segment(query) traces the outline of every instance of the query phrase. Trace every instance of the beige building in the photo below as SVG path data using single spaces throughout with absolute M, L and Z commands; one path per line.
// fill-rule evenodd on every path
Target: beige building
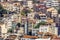
M 33 8 L 33 1 L 27 1 L 28 6 L 29 8 Z
M 2 3 L 4 2 L 0 3 L 3 5 L 4 9 L 11 10 L 9 11 L 13 10 L 13 5 L 7 2 Z
M 28 14 L 28 18 L 31 19 L 33 19 L 35 14 L 36 13 L 32 12 Z
M 2 4 L 4 8 L 10 11 L 17 11 L 15 10 L 20 11 L 20 3 L 18 2 L 12 2 L 14 3 L 10 2 L 3 2 L 0 4 Z
M 48 12 L 52 12 L 51 15 L 52 13 L 52 18 L 53 16 L 56 17 L 58 13 L 57 9 L 56 9 L 53 7 L 47 9 Z
M 42 21 L 46 21 L 44 22 L 48 21 L 45 19 L 47 19 L 47 15 L 43 13 L 41 13 L 39 14 L 40 18 L 40 22 Z
M 55 35 L 58 35 L 58 28 L 53 26 L 47 25 L 41 25 L 39 29 L 39 32 L 47 33 L 48 32 Z
M 21 30 L 18 30 L 18 34 L 23 35 L 24 33 L 24 28 L 22 27 L 18 28 Z
M 20 3 L 18 2 L 12 2 L 14 3 L 10 2 L 11 3 L 7 2 L 2 2 L 1 4 L 3 5 L 4 9 L 8 10 L 12 12 L 19 13 L 17 14 L 11 15 L 15 17 L 14 15 L 16 15 L 18 17 L 18 21 L 21 22 L 20 18 L 21 20 L 20 8 Z M 7 12 L 8 14 L 10 13 L 8 12 Z M 5 13 L 4 15 L 6 16 Z
M 6 37 L 7 35 L 7 30 L 8 32 L 6 25 L 2 23 L 0 23 L 0 34 L 2 37 Z

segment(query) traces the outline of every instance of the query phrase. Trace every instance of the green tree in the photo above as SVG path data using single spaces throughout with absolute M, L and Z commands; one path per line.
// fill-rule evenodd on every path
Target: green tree
M 39 28 L 41 24 L 42 25 L 45 25 L 47 23 L 43 21 L 41 22 L 39 22 L 35 27 L 35 28 Z
M 3 7 L 0 3 L 0 16 L 2 16 L 2 14 L 6 14 L 7 12 L 7 10 L 3 8 Z
M 3 8 L 3 7 L 0 3 L 0 12 L 5 13 L 7 12 L 7 10 Z
M 13 32 L 11 27 L 9 30 L 8 28 L 8 33 L 12 33 Z
M 58 13 L 60 14 L 60 9 L 58 9 Z
M 32 11 L 26 8 L 21 11 L 21 15 L 26 15 L 26 17 L 28 13 L 32 12 Z

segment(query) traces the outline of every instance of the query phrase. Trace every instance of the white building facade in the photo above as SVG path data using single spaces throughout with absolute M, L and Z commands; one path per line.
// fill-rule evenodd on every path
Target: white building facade
M 50 38 L 45 38 L 47 39 L 41 38 L 36 39 L 26 38 L 21 38 L 21 40 L 50 40 Z
M 46 3 L 46 7 L 49 7 L 47 8 L 52 7 L 58 7 L 59 6 L 59 2 L 56 0 L 47 0 Z
M 47 33 L 48 32 L 52 34 L 58 35 L 58 28 L 56 27 L 51 26 L 47 25 L 49 26 L 40 26 L 39 31 L 40 32 Z

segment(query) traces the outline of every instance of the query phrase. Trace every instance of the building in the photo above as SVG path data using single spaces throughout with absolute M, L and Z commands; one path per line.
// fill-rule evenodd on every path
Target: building
M 33 4 L 34 11 L 39 12 L 40 11 L 44 13 L 46 13 L 46 3 L 44 1 L 40 0 L 39 1 L 37 0 L 35 1 L 38 2 Z M 40 3 L 40 1 L 41 1 L 41 2 Z
M 7 2 L 3 2 L 5 3 L 0 3 L 3 5 L 4 9 L 6 9 L 12 11 L 13 11 L 13 5 Z
M 50 8 L 49 9 L 48 7 L 47 12 L 51 12 L 51 17 L 54 18 L 52 17 L 57 17 L 58 12 L 57 9 L 56 9 L 53 7 Z
M 46 6 L 47 8 L 52 7 L 58 7 L 59 6 L 59 2 L 56 0 L 47 0 L 46 2 Z
M 38 15 L 40 16 L 40 22 L 42 21 L 46 21 L 44 22 L 48 21 L 46 20 L 47 18 L 46 14 L 42 13 Z
M 23 1 L 21 0 L 0 0 L 0 2 L 5 2 L 16 1 Z
M 0 34 L 2 37 L 6 36 L 8 35 L 6 35 L 8 30 L 7 29 L 6 25 L 2 23 L 0 23 Z
M 56 21 L 56 27 L 58 27 L 58 33 L 60 36 L 60 15 L 59 13 Z
M 52 2 L 52 6 L 57 6 L 55 7 L 59 6 L 59 4 L 58 0 L 53 0 Z
M 41 12 L 37 12 L 36 14 L 35 12 L 34 19 L 36 19 L 36 23 L 38 23 L 42 21 L 46 22 L 47 20 L 46 21 L 47 17 L 46 14 Z
M 0 0 L 0 2 L 7 2 L 9 0 Z
M 40 25 L 39 32 L 47 33 L 48 32 L 52 34 L 58 35 L 58 28 L 57 27 L 53 27 L 49 25 L 42 25 L 41 27 Z
M 39 29 L 32 29 L 32 34 L 33 36 L 37 35 L 37 34 L 39 31 Z
M 46 22 L 47 22 L 47 24 L 50 24 L 54 26 L 55 25 L 54 20 L 50 18 L 47 18 L 47 21 Z M 53 24 L 54 24 L 54 25 Z
M 50 38 L 38 38 L 38 36 L 33 36 L 25 35 L 20 39 L 23 40 L 50 40 Z
M 12 12 L 14 11 L 16 13 L 20 13 L 20 2 L 1 2 L 1 4 L 3 7 L 3 8 Z M 8 13 L 9 13 L 9 12 L 8 11 Z
M 20 27 L 19 29 L 21 30 L 18 30 L 18 34 L 23 35 L 24 33 L 24 27 Z
M 52 40 L 60 40 L 60 37 L 56 37 L 58 38 L 52 38 Z
M 29 5 L 26 5 L 30 8 L 33 8 L 33 1 L 27 1 L 27 4 Z
M 32 12 L 28 14 L 28 19 L 32 19 L 33 21 L 35 14 L 35 12 Z
M 35 36 L 24 35 L 22 39 L 21 37 L 21 40 L 33 40 L 39 37 Z

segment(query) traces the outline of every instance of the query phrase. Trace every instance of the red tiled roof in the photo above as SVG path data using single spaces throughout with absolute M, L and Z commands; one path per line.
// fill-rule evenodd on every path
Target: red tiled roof
M 36 36 L 24 35 L 23 38 L 34 38 L 35 39 L 39 37 Z
M 38 34 L 43 34 L 43 32 L 38 32 Z

